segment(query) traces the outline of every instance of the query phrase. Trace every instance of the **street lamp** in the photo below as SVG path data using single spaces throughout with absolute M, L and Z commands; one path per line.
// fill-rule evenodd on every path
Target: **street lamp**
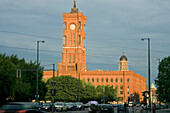
M 39 64 L 39 44 L 40 42 L 45 43 L 45 41 L 37 41 L 37 72 L 36 85 L 36 102 L 38 102 L 38 77 L 39 67 L 38 62 Z
M 148 78 L 149 92 L 149 111 L 151 111 L 151 104 L 150 91 L 150 38 L 143 38 L 140 40 L 145 41 L 143 40 L 148 40 Z

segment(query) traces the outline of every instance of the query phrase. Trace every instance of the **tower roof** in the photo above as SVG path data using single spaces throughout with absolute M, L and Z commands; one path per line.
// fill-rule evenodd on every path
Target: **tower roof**
M 123 54 L 120 58 L 120 62 L 121 61 L 123 60 L 128 61 L 127 57 L 124 55 L 124 51 Z
M 78 13 L 78 10 L 76 6 L 76 0 L 74 0 L 73 8 L 72 8 L 70 13 Z
M 152 82 L 151 87 L 151 88 L 155 89 L 156 88 L 154 84 Z

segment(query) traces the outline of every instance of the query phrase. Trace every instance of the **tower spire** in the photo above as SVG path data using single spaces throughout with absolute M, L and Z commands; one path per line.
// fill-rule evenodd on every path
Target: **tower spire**
M 70 13 L 78 13 L 78 10 L 76 6 L 76 0 L 74 0 L 73 8 L 72 8 Z

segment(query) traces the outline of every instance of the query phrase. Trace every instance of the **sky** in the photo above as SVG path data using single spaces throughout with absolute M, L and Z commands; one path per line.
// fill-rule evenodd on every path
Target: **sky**
M 118 63 L 120 58 L 124 52 L 129 62 L 129 69 L 148 79 L 148 40 L 141 41 L 141 38 L 150 38 L 151 51 L 151 55 L 150 59 L 151 63 L 151 82 L 154 82 L 158 73 L 158 60 L 153 59 L 162 59 L 170 55 L 170 0 L 76 0 L 78 10 L 87 16 L 86 37 L 87 68 L 91 71 L 97 69 L 113 71 L 118 71 Z M 44 40 L 46 43 L 40 43 L 40 52 L 39 61 L 44 68 L 45 69 L 52 69 L 52 64 L 56 64 L 56 70 L 58 70 L 58 62 L 62 62 L 62 13 L 70 13 L 74 0 L 0 0 L 0 53 L 10 55 L 15 54 L 20 58 L 24 58 L 27 62 L 31 61 L 36 61 L 37 57 L 37 41 Z

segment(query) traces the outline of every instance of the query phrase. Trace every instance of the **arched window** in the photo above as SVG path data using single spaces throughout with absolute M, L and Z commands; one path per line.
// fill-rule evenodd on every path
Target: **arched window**
M 106 78 L 106 82 L 108 82 L 108 78 Z
M 122 78 L 121 77 L 121 82 L 123 82 Z
M 81 22 L 79 20 L 79 29 L 81 29 Z
M 92 82 L 94 82 L 94 78 L 92 78 Z
M 81 35 L 79 35 L 79 37 L 78 44 L 81 45 Z
M 90 81 L 89 77 L 88 79 L 88 83 Z
M 111 82 L 113 82 L 113 78 L 111 78 Z
M 72 32 L 70 35 L 70 44 L 72 47 Z
M 129 82 L 130 81 L 128 77 L 127 82 Z
M 97 82 L 99 82 L 99 78 L 97 78 Z
M 115 81 L 118 82 L 118 81 L 117 77 Z
M 63 24 L 63 29 L 66 30 L 67 29 L 67 25 L 65 21 Z
M 66 40 L 67 40 L 65 35 L 64 37 L 63 35 L 63 45 L 66 45 Z

